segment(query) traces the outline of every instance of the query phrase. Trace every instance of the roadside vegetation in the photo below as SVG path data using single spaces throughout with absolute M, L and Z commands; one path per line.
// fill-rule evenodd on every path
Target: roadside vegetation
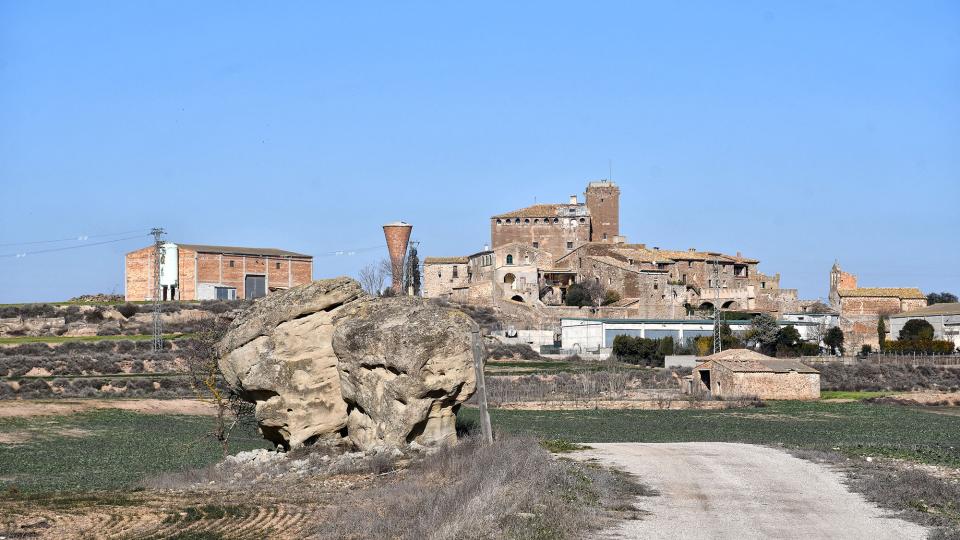
M 608 442 L 737 442 L 819 450 L 835 450 L 845 455 L 898 457 L 918 462 L 960 467 L 960 417 L 933 413 L 921 408 L 861 403 L 785 402 L 772 401 L 760 408 L 725 410 L 615 410 L 533 411 L 492 409 L 490 413 L 494 429 L 546 439 L 562 439 L 575 443 Z M 469 420 L 477 414 L 474 409 L 463 409 L 460 414 Z
M 951 479 L 939 473 L 891 459 L 853 459 L 839 452 L 795 449 L 790 452 L 798 457 L 830 466 L 843 473 L 848 487 L 882 508 L 894 511 L 898 517 L 932 528 L 929 540 L 960 539 L 960 478 Z

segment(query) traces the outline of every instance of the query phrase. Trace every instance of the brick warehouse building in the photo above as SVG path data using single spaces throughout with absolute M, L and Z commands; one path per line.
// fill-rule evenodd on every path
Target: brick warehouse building
M 162 300 L 206 300 L 262 297 L 269 292 L 311 282 L 313 274 L 313 258 L 309 255 L 272 248 L 256 248 L 166 243 L 160 271 L 161 295 Z M 125 300 L 130 301 L 153 300 L 156 248 L 152 245 L 126 254 L 125 260 Z

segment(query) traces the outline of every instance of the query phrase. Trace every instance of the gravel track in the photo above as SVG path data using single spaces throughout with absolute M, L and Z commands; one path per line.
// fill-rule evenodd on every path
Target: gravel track
M 593 449 L 578 453 L 578 459 L 594 459 L 603 464 L 615 466 L 638 476 L 639 480 L 659 492 L 660 496 L 639 498 L 638 507 L 650 513 L 641 520 L 625 522 L 600 534 L 601 538 L 695 539 L 752 538 L 805 539 L 866 539 L 873 540 L 926 538 L 927 530 L 919 525 L 887 516 L 883 511 L 845 488 L 841 475 L 825 466 L 796 458 L 782 451 L 763 446 L 729 443 L 607 443 L 590 445 Z

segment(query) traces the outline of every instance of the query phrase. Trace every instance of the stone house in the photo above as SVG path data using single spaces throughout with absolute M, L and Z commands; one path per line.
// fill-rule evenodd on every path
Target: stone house
M 820 373 L 796 359 L 773 358 L 747 349 L 731 349 L 702 358 L 703 362 L 693 368 L 690 392 L 708 392 L 712 398 L 729 399 L 754 398 L 776 400 L 811 400 L 820 398 Z
M 163 255 L 160 266 L 160 299 L 185 301 L 222 299 L 257 298 L 275 290 L 285 289 L 313 281 L 313 256 L 274 248 L 258 248 L 166 243 L 162 248 Z M 154 300 L 157 248 L 152 245 L 125 254 L 125 300 L 130 301 Z

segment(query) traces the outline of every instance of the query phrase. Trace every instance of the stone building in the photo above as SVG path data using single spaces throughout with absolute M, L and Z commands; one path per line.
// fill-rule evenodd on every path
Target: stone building
M 574 194 L 566 204 L 540 204 L 490 217 L 492 249 L 467 257 L 431 257 L 424 261 L 425 295 L 497 304 L 507 300 L 545 307 L 562 305 L 571 284 L 595 282 L 621 297 L 616 304 L 627 316 L 672 318 L 713 312 L 714 308 L 778 313 L 798 310 L 796 289 L 780 289 L 780 274 L 766 275 L 758 271 L 759 261 L 748 257 L 695 250 L 678 251 L 627 243 L 619 229 L 619 187 L 611 181 L 598 181 L 587 184 L 583 203 Z M 490 264 L 487 272 L 479 272 L 478 257 Z
M 859 349 L 861 345 L 868 344 L 877 349 L 879 342 L 879 337 L 877 332 L 878 320 L 882 317 L 926 307 L 926 297 L 919 288 L 907 287 L 888 288 L 882 287 L 858 287 L 857 276 L 843 271 L 837 261 L 830 270 L 830 305 L 839 314 L 840 326 L 846 337 L 846 349 L 851 350 Z
M 696 392 L 709 392 L 711 397 L 722 399 L 756 398 L 774 400 L 811 400 L 820 398 L 820 375 L 818 371 L 795 359 L 784 359 L 774 358 L 746 349 L 731 349 L 702 358 L 704 362 L 693 369 L 691 391 Z
M 198 300 L 256 298 L 275 290 L 285 289 L 312 281 L 313 271 L 313 258 L 309 255 L 272 248 L 254 248 L 168 243 L 163 246 L 164 256 L 160 264 L 161 300 Z M 152 245 L 126 254 L 125 261 L 125 300 L 130 301 L 153 300 L 156 269 L 156 248 Z
M 555 257 L 559 257 L 588 242 L 614 242 L 619 235 L 619 187 L 611 181 L 589 182 L 585 192 L 585 203 L 580 203 L 576 195 L 571 195 L 568 204 L 539 204 L 490 217 L 492 248 L 496 249 L 501 246 L 512 243 L 520 243 L 549 252 Z

